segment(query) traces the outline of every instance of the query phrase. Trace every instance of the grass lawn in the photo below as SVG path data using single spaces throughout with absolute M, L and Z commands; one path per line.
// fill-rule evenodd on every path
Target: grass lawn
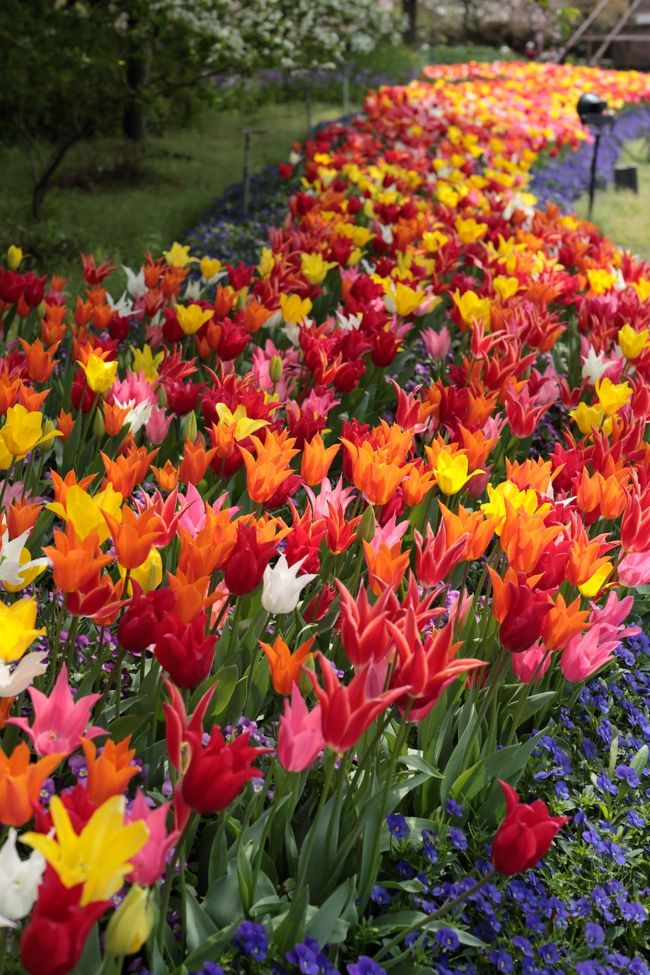
M 650 260 L 650 163 L 648 159 L 648 143 L 643 139 L 626 144 L 619 161 L 619 165 L 636 165 L 638 169 L 639 194 L 635 195 L 629 190 L 616 191 L 613 186 L 596 192 L 592 219 L 602 232 L 616 243 L 627 248 L 644 259 Z M 576 204 L 576 211 L 582 218 L 587 216 L 588 199 L 585 194 Z
M 29 214 L 31 187 L 29 166 L 20 148 L 0 148 L 0 168 L 4 176 L 0 188 L 0 253 L 11 243 L 20 244 L 32 254 L 31 267 L 40 272 L 58 273 L 68 277 L 72 288 L 81 282 L 78 251 L 93 252 L 98 260 L 113 258 L 123 263 L 139 267 L 147 248 L 158 254 L 194 224 L 215 197 L 243 175 L 243 126 L 265 130 L 252 139 L 252 171 L 286 158 L 293 142 L 306 136 L 306 119 L 303 104 L 297 102 L 278 105 L 268 105 L 248 113 L 210 109 L 189 128 L 149 139 L 138 167 L 125 153 L 124 144 L 102 138 L 72 151 L 57 176 L 56 185 L 46 199 L 42 224 L 35 224 Z M 315 104 L 313 110 L 314 123 L 342 115 L 341 104 Z

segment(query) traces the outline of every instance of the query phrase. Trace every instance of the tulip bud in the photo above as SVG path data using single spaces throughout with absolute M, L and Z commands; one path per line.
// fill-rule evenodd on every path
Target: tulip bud
M 376 520 L 373 506 L 369 505 L 366 509 L 359 523 L 356 536 L 359 541 L 372 542 L 376 531 Z
M 181 422 L 181 432 L 183 436 L 183 441 L 193 443 L 195 442 L 199 430 L 196 420 L 196 413 L 192 412 L 193 413 L 186 413 Z
M 111 917 L 106 931 L 105 942 L 105 949 L 108 954 L 120 956 L 131 955 L 138 951 L 147 940 L 151 932 L 154 921 L 154 910 L 149 890 L 135 883 L 130 889 L 123 901 Z
M 158 403 L 161 408 L 166 408 L 168 404 L 168 398 L 167 391 L 162 383 L 157 390 L 158 399 Z
M 24 256 L 23 249 L 15 245 L 9 245 L 7 252 L 7 265 L 10 270 L 16 270 L 19 266 Z
M 105 423 L 104 419 L 103 414 L 101 410 L 97 410 L 94 417 L 93 426 L 93 431 L 94 435 L 98 438 L 103 438 L 105 434 Z
M 282 358 L 276 354 L 272 356 L 272 357 L 269 363 L 269 375 L 272 382 L 275 383 L 279 382 L 282 377 L 283 367 Z
M 37 307 L 37 312 L 40 318 L 42 318 L 46 315 L 47 309 L 47 303 L 43 299 Z

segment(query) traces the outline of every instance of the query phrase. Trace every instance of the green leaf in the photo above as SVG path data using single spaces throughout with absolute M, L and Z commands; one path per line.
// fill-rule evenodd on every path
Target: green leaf
M 234 663 L 223 667 L 218 670 L 215 678 L 217 686 L 212 702 L 213 705 L 211 713 L 213 718 L 217 719 L 226 712 L 232 698 L 239 676 L 238 668 Z
M 101 967 L 102 961 L 98 932 L 98 925 L 94 925 L 86 941 L 82 955 L 74 969 L 73 975 L 95 975 Z
M 232 937 L 240 922 L 239 917 L 236 921 L 219 930 L 208 938 L 185 958 L 185 966 L 191 971 L 200 970 L 206 961 L 217 961 L 223 950 L 230 942 Z M 157 975 L 166 975 L 167 969 L 159 963 L 154 963 L 152 967 Z
M 199 904 L 191 890 L 186 889 L 184 893 L 184 905 L 186 913 L 186 932 L 188 949 L 193 950 L 199 947 L 211 936 L 216 933 L 217 929 L 213 921 L 208 914 Z
M 303 887 L 294 898 L 287 913 L 274 932 L 272 939 L 279 952 L 283 954 L 304 938 L 306 922 L 306 915 L 309 902 L 309 887 Z
M 203 902 L 204 909 L 219 928 L 226 926 L 242 916 L 243 912 L 237 871 L 237 867 L 234 861 L 229 861 L 227 874 L 220 878 L 211 885 Z
M 330 943 L 331 934 L 345 907 L 350 897 L 354 897 L 356 888 L 354 879 L 350 878 L 339 886 L 327 899 L 308 923 L 306 929 L 306 935 L 318 941 L 321 946 Z
M 462 797 L 463 801 L 471 801 L 481 790 L 485 785 L 485 767 L 483 762 L 479 761 L 461 774 L 452 785 L 450 791 L 451 797 L 457 800 Z
M 470 757 L 468 753 L 469 747 L 473 737 L 477 719 L 475 708 L 471 706 L 470 715 L 463 732 L 446 765 L 440 787 L 440 800 L 443 806 L 448 797 L 452 785 L 464 769 L 463 767 Z
M 647 745 L 643 745 L 639 750 L 631 761 L 631 765 L 637 772 L 641 772 L 645 767 L 647 765 L 649 753 L 649 749 Z

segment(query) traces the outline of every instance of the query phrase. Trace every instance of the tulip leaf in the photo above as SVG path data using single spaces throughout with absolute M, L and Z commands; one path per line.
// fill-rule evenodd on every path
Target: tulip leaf
M 336 889 L 328 898 L 309 921 L 306 928 L 306 936 L 312 937 L 322 945 L 331 943 L 331 936 L 337 921 L 339 920 L 349 899 L 355 895 L 356 888 L 353 877 L 339 885 Z
M 289 909 L 275 930 L 272 939 L 279 952 L 283 954 L 304 939 L 307 910 L 309 903 L 309 886 L 303 886 L 294 898 Z
M 432 919 L 424 923 L 426 915 L 417 911 L 401 911 L 390 914 L 386 914 L 373 921 L 372 927 L 382 931 L 386 928 L 390 931 L 410 927 L 415 924 L 422 925 L 422 930 L 434 931 L 444 929 L 449 929 L 455 932 L 461 944 L 473 947 L 486 948 L 486 944 L 462 928 L 455 926 L 445 918 L 437 920 Z
M 641 772 L 645 767 L 647 765 L 649 753 L 649 749 L 647 745 L 643 745 L 635 755 L 631 762 L 631 767 L 635 769 L 637 772 Z
M 184 964 L 191 971 L 200 970 L 206 961 L 217 961 L 225 946 L 229 944 L 232 937 L 240 922 L 239 915 L 236 921 L 221 928 L 207 938 L 194 950 L 186 958 Z M 157 975 L 166 975 L 167 969 L 154 963 L 153 968 Z
M 98 932 L 98 926 L 94 925 L 86 941 L 83 952 L 78 962 L 73 971 L 73 975 L 95 975 L 101 969 L 102 960 Z
M 242 906 L 236 865 L 233 860 L 229 862 L 227 873 L 215 881 L 208 890 L 203 902 L 204 909 L 219 928 L 224 927 L 242 916 Z
M 557 695 L 557 691 L 548 691 L 535 694 L 530 696 L 525 703 L 522 709 L 521 715 L 516 726 L 521 727 L 527 720 L 553 700 Z
M 190 950 L 194 950 L 204 943 L 218 929 L 206 911 L 199 904 L 192 891 L 186 888 L 184 892 L 184 900 L 186 916 L 186 929 L 187 945 Z
M 210 678 L 208 684 L 216 684 L 216 690 L 212 699 L 212 708 L 211 713 L 213 718 L 223 715 L 229 704 L 239 677 L 238 667 L 234 664 L 222 666 L 218 671 L 215 676 Z
M 465 728 L 446 765 L 440 787 L 440 800 L 443 806 L 448 797 L 452 785 L 463 770 L 463 766 L 470 758 L 469 752 L 477 721 L 476 709 L 472 706 Z
M 457 800 L 461 797 L 465 801 L 471 801 L 481 790 L 485 784 L 485 766 L 481 760 L 460 774 L 451 787 L 450 792 L 451 796 Z

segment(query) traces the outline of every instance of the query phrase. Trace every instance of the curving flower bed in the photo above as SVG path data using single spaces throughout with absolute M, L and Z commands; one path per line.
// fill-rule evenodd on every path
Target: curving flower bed
M 650 494 L 646 426 L 650 411 L 650 268 L 553 204 L 537 208 L 530 180 L 540 155 L 579 150 L 590 138 L 575 120 L 576 93 L 596 85 L 615 109 L 649 99 L 650 83 L 643 75 L 527 63 L 427 68 L 421 81 L 368 93 L 364 116 L 322 128 L 281 172 L 295 190 L 256 264 L 228 263 L 178 244 L 126 275 L 126 292 L 113 289 L 123 272 L 84 256 L 85 296 L 69 296 L 61 279 L 25 271 L 20 247 L 11 248 L 0 276 L 4 342 L 0 389 L 2 643 L 0 647 L 0 776 L 2 964 L 37 975 L 94 972 L 346 972 L 353 975 L 439 971 L 644 972 L 645 881 L 634 877 L 647 861 L 647 643 L 636 624 L 650 579 Z

